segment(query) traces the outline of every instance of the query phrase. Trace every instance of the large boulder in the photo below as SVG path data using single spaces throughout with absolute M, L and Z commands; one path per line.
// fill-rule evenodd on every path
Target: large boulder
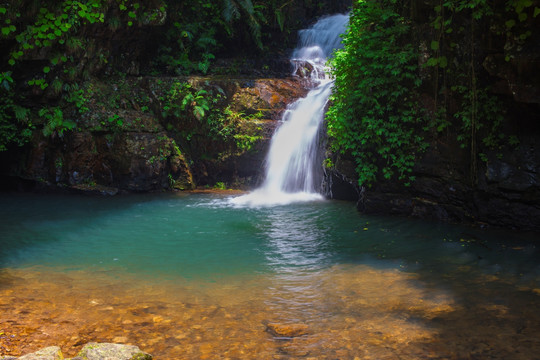
M 85 345 L 76 358 L 71 360 L 153 360 L 152 356 L 140 350 L 137 346 L 108 343 L 90 343 Z
M 154 358 L 149 354 L 144 352 L 136 346 L 130 345 L 107 343 L 87 343 L 74 359 L 70 360 L 152 360 Z M 0 360 L 69 360 L 71 359 L 65 359 L 60 348 L 57 346 L 52 346 L 40 350 L 33 353 L 27 354 L 18 358 L 12 357 L 0 357 Z
M 60 348 L 56 346 L 51 346 L 30 354 L 25 355 L 18 358 L 4 357 L 0 358 L 0 359 L 5 360 L 11 359 L 24 360 L 63 360 L 64 358 Z

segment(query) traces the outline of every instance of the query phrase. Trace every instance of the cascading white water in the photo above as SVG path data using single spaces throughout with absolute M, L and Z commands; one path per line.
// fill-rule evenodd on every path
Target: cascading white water
M 242 206 L 268 206 L 321 199 L 322 197 L 318 191 L 320 186 L 322 164 L 318 160 L 318 132 L 324 118 L 325 107 L 331 92 L 333 82 L 325 73 L 325 62 L 335 49 L 341 47 L 341 40 L 340 35 L 345 32 L 349 16 L 340 14 L 323 18 L 310 28 L 299 32 L 300 39 L 298 48 L 293 53 L 292 60 L 296 65 L 310 63 L 310 76 L 316 87 L 309 92 L 305 98 L 299 99 L 289 106 L 282 119 L 282 123 L 273 136 L 266 162 L 266 177 L 260 188 L 246 195 L 235 198 L 230 201 L 235 205 Z

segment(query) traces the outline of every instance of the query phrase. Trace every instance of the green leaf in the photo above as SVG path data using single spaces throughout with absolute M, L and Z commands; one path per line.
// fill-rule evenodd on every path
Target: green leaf
M 7 10 L 6 8 L 2 7 L 0 7 L 0 14 L 6 14 Z
M 536 7 L 535 6 L 533 17 L 536 18 L 540 13 L 540 8 Z
M 438 58 L 439 66 L 442 68 L 446 68 L 448 64 L 448 62 L 446 56 L 443 56 Z
M 514 25 L 515 27 L 516 21 L 514 19 L 510 19 L 505 22 L 506 27 L 508 30 L 511 29 Z
M 519 14 L 518 17 L 520 22 L 522 22 L 526 20 L 527 18 L 527 13 L 523 12 Z
M 1 30 L 1 31 L 3 35 L 7 35 L 11 32 L 9 27 L 3 27 Z
M 438 58 L 429 58 L 426 64 L 428 66 L 437 66 L 438 64 Z
M 439 49 L 439 42 L 437 41 L 431 41 L 431 46 L 430 44 L 431 49 L 435 51 Z
M 43 68 L 43 72 L 46 74 L 49 73 L 51 69 L 49 68 L 51 67 L 46 66 Z

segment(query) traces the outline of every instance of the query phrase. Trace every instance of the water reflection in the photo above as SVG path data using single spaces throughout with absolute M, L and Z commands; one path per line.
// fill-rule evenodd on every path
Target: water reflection
M 260 224 L 259 229 L 265 238 L 263 250 L 267 264 L 271 269 L 270 283 L 265 292 L 265 304 L 273 315 L 272 321 L 289 322 L 304 322 L 308 320 L 317 318 L 324 309 L 320 309 L 320 302 L 323 293 L 322 282 L 318 279 L 321 271 L 329 266 L 335 259 L 335 255 L 330 245 L 329 228 L 325 220 L 325 212 L 318 207 L 308 206 L 298 206 L 294 207 L 277 207 L 264 210 L 264 217 Z
M 315 209 L 302 209 L 286 207 L 276 207 L 265 211 L 265 215 L 258 228 L 267 240 L 263 251 L 269 266 L 278 273 L 285 274 L 301 271 L 316 270 L 327 265 L 335 255 L 328 248 L 328 227 L 324 226 L 324 214 Z

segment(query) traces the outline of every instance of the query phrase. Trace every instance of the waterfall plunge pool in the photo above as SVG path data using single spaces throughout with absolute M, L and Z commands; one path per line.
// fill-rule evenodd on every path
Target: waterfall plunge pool
M 71 357 L 89 341 L 133 343 L 160 359 L 280 359 L 303 358 L 328 359 L 532 359 L 540 354 L 540 255 L 534 234 L 487 230 L 400 218 L 366 216 L 358 213 L 351 202 L 319 201 L 263 208 L 235 207 L 225 195 L 194 194 L 135 195 L 106 198 L 55 195 L 3 194 L 0 198 L 0 329 L 6 336 L 0 337 L 0 356 L 27 353 L 46 346 L 58 345 Z M 302 332 L 281 337 L 267 330 L 270 323 L 301 328 Z

